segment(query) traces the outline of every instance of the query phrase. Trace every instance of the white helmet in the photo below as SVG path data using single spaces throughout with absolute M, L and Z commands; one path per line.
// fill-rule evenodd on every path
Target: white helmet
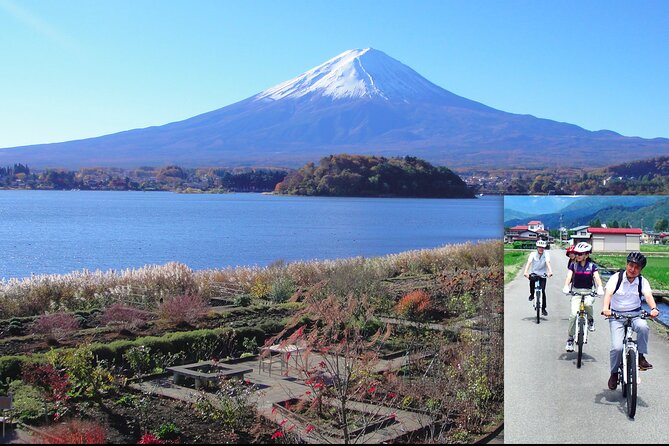
M 546 248 L 547 246 L 547 241 L 545 240 L 540 240 L 542 239 L 538 240 L 537 239 L 536 245 L 537 249 L 539 247 Z
M 587 253 L 591 253 L 592 249 L 591 245 L 585 242 L 580 242 L 575 246 L 574 251 L 575 253 L 580 254 Z

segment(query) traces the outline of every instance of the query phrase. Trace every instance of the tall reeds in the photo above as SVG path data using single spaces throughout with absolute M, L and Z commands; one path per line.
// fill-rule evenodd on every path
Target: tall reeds
M 75 311 L 109 306 L 115 303 L 155 310 L 163 302 L 178 295 L 196 295 L 204 299 L 220 296 L 222 287 L 228 287 L 249 295 L 265 290 L 281 292 L 280 300 L 284 300 L 288 290 L 308 287 L 323 282 L 328 293 L 371 294 L 380 279 L 396 277 L 401 274 L 439 273 L 445 270 L 462 270 L 485 267 L 503 267 L 503 247 L 500 241 L 485 242 L 450 245 L 434 249 L 415 250 L 381 257 L 340 259 L 308 262 L 276 263 L 266 267 L 255 266 L 195 271 L 183 264 L 174 262 L 158 266 L 152 265 L 137 269 L 98 271 L 83 270 L 62 275 L 36 275 L 29 278 L 4 280 L 0 281 L 0 320 L 16 316 L 28 316 L 61 311 Z

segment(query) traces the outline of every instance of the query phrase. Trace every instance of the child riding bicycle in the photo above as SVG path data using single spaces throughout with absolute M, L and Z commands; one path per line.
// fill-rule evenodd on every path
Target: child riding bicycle
M 589 244 L 584 242 L 580 242 L 574 247 L 575 261 L 570 264 L 563 290 L 564 294 L 570 294 L 571 290 L 578 291 L 591 291 L 596 283 L 598 296 L 604 295 L 602 283 L 597 266 L 589 257 L 593 247 Z M 565 348 L 567 352 L 574 352 L 574 337 L 577 317 L 579 312 L 581 297 L 575 294 L 571 300 L 571 312 L 569 320 L 567 344 Z M 593 310 L 594 296 L 589 295 L 585 297 L 584 303 L 588 319 L 588 331 L 595 331 Z
M 606 291 L 603 301 L 602 315 L 610 317 L 612 312 L 620 314 L 640 314 L 642 297 L 651 309 L 650 318 L 656 318 L 659 314 L 648 280 L 642 277 L 640 273 L 647 264 L 647 258 L 639 252 L 631 252 L 628 256 L 625 270 L 612 275 L 606 285 Z M 615 319 L 609 319 L 609 323 L 611 335 L 610 364 L 611 375 L 608 382 L 608 387 L 611 391 L 616 389 L 618 381 L 618 367 L 622 360 L 622 353 L 625 333 L 623 322 Z M 647 370 L 653 367 L 645 358 L 648 351 L 649 328 L 646 321 L 638 317 L 634 317 L 632 328 L 637 334 L 637 343 L 639 355 L 638 365 L 640 370 Z
M 546 310 L 546 294 L 545 290 L 546 286 L 546 277 L 551 277 L 553 274 L 550 262 L 550 254 L 545 249 L 547 246 L 547 240 L 537 240 L 536 245 L 536 251 L 531 253 L 526 264 L 524 272 L 524 276 L 529 279 L 531 274 L 535 274 L 541 276 L 539 280 L 543 296 L 542 311 L 542 316 L 547 316 L 548 314 Z M 535 282 L 530 279 L 530 293 L 529 300 L 534 300 Z

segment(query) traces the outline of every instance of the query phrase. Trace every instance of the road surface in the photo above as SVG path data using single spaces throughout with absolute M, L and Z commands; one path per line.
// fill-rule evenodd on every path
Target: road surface
M 665 330 L 661 330 L 655 322 L 649 322 L 651 330 L 647 359 L 655 368 L 641 372 L 641 381 L 638 388 L 637 412 L 634 421 L 628 418 L 625 411 L 625 400 L 619 387 L 614 391 L 608 390 L 610 336 L 607 321 L 600 315 L 602 298 L 597 296 L 594 306 L 596 317 L 596 332 L 589 333 L 588 342 L 584 347 L 582 368 L 576 369 L 576 352 L 566 353 L 566 345 L 570 297 L 561 293 L 567 272 L 567 258 L 563 250 L 550 249 L 554 276 L 547 281 L 547 316 L 542 317 L 540 324 L 536 324 L 536 316 L 529 300 L 529 283 L 521 271 L 514 281 L 505 286 L 505 443 L 669 443 L 669 341 Z

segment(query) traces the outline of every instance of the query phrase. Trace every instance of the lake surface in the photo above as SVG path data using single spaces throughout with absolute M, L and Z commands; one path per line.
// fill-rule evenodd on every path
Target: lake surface
M 267 265 L 277 260 L 288 261 L 380 256 L 414 249 L 433 248 L 448 244 L 503 238 L 503 198 L 492 196 L 475 199 L 402 199 L 291 197 L 256 194 L 188 195 L 163 192 L 42 191 L 0 191 L 0 278 L 28 277 L 32 274 L 60 274 L 83 269 L 123 269 L 178 261 L 194 269 L 221 268 L 235 266 Z

